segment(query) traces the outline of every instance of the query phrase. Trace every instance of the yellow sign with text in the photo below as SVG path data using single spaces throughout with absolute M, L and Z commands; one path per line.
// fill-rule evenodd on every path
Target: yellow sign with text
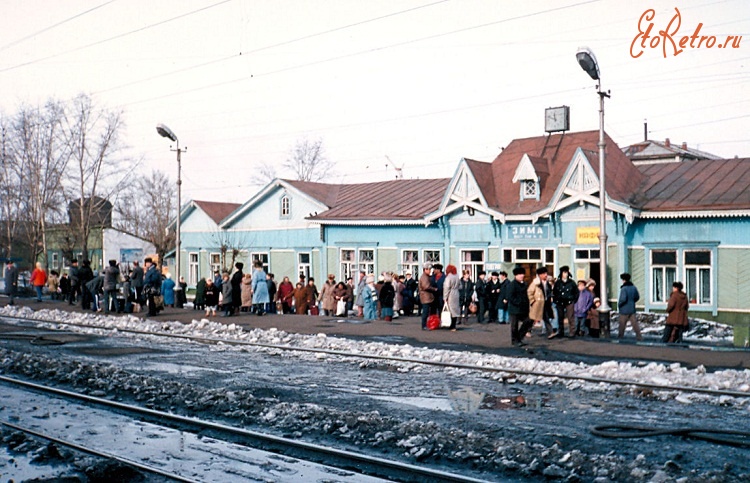
M 576 229 L 576 244 L 599 244 L 599 235 L 600 231 L 599 227 L 580 227 Z

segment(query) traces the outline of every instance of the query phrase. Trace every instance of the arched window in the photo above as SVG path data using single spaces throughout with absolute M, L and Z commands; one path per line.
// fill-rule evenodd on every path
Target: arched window
M 287 218 L 291 216 L 291 201 L 289 195 L 283 195 L 280 201 L 280 218 Z

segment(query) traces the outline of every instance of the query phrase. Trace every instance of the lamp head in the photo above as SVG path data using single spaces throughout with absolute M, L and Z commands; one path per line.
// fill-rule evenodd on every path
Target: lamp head
M 166 125 L 162 124 L 158 124 L 156 127 L 157 133 L 163 137 L 167 138 L 174 142 L 177 142 L 178 138 L 177 137 Z
M 600 73 L 598 63 L 594 54 L 588 47 L 582 47 L 577 50 L 576 57 L 578 62 L 582 69 L 594 80 L 600 80 Z

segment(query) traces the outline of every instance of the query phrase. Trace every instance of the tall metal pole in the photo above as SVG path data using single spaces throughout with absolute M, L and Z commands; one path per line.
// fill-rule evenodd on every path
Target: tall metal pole
M 600 244 L 600 294 L 601 304 L 599 308 L 599 317 L 601 330 L 603 337 L 609 338 L 610 334 L 610 315 L 611 309 L 609 305 L 607 271 L 607 242 L 606 219 L 606 211 L 605 202 L 606 198 L 605 183 L 605 150 L 604 127 L 604 98 L 610 95 L 601 89 L 601 79 L 599 79 L 599 83 L 597 87 L 600 99 L 599 116 L 599 141 L 598 145 L 599 151 L 599 174 L 600 232 L 599 236 Z
M 180 281 L 181 259 L 180 251 L 181 241 L 181 150 L 179 146 L 179 140 L 177 140 L 177 150 L 176 148 L 177 156 L 178 171 L 177 174 L 177 199 L 178 203 L 177 210 L 176 233 L 176 252 L 175 261 L 176 259 L 175 277 L 176 287 L 180 287 Z

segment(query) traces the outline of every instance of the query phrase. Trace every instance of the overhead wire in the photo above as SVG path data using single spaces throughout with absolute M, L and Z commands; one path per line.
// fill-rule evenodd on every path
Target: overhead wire
M 231 2 L 233 0 L 222 0 L 216 3 L 179 15 L 123 33 L 119 34 L 103 39 L 81 46 L 64 51 L 55 53 L 44 57 L 35 59 L 8 67 L 0 69 L 0 73 L 13 70 L 64 55 L 82 50 L 131 35 L 137 33 L 184 18 L 209 9 Z
M 21 38 L 4 45 L 0 47 L 0 51 L 2 51 L 48 31 L 52 30 L 66 23 L 81 17 L 116 1 L 117 0 L 110 0 L 77 14 L 51 25 L 29 34 Z
M 241 56 L 259 52 L 309 39 L 373 22 L 422 9 L 434 6 L 452 0 L 439 0 L 434 2 L 379 16 L 345 25 L 321 31 L 295 38 L 246 51 L 243 51 L 238 54 L 233 54 L 183 68 L 152 76 L 144 79 L 140 79 L 99 91 L 97 93 L 107 92 L 168 76 L 227 61 Z
M 253 74 L 226 81 L 218 82 L 180 91 L 122 104 L 118 107 L 123 107 L 182 95 L 208 89 L 225 86 L 248 80 L 252 78 L 273 75 L 353 57 L 381 51 L 456 34 L 517 20 L 523 19 L 598 2 L 603 0 L 586 0 L 581 2 L 520 15 L 444 32 L 429 35 L 381 46 L 366 49 L 286 67 L 266 72 Z

